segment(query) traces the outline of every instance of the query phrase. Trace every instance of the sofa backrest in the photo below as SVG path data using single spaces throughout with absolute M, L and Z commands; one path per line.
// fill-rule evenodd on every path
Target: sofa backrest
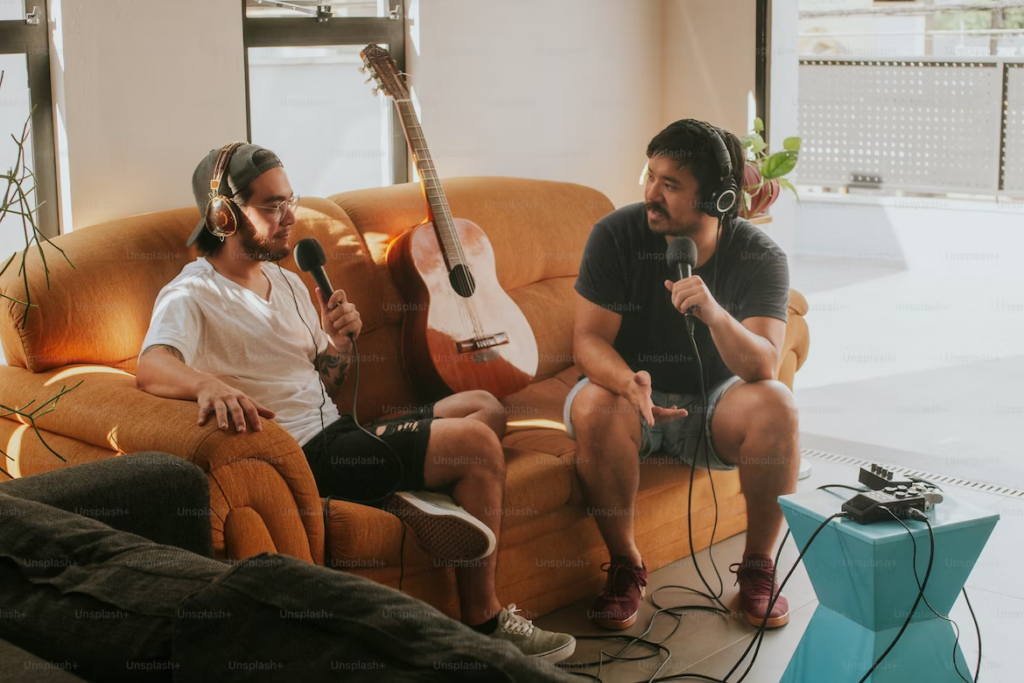
M 39 372 L 66 365 L 85 363 L 106 365 L 134 373 L 157 294 L 198 252 L 183 245 L 199 217 L 196 208 L 140 215 L 75 231 L 54 240 L 73 262 L 74 270 L 51 247 L 45 247 L 51 276 L 49 291 L 38 254 L 31 252 L 27 263 L 34 306 L 25 316 L 24 308 L 4 298 L 5 315 L 0 318 L 0 338 L 8 364 Z M 536 380 L 547 378 L 572 364 L 572 287 L 592 224 L 615 207 L 597 190 L 569 183 L 497 177 L 449 178 L 443 181 L 453 216 L 474 221 L 488 236 L 494 248 L 498 280 L 523 311 L 534 330 L 541 355 Z M 348 192 L 327 198 L 303 198 L 291 238 L 317 237 L 327 253 L 327 273 L 334 287 L 343 289 L 361 313 L 363 328 L 358 342 L 361 362 L 358 413 L 361 420 L 401 410 L 424 401 L 406 376 L 400 359 L 403 303 L 386 270 L 385 253 L 389 240 L 425 220 L 426 209 L 419 183 Z M 25 288 L 13 265 L 0 279 L 0 293 L 23 301 Z M 353 376 L 352 372 L 338 402 L 341 410 L 349 410 Z M 315 285 L 306 273 L 300 273 L 312 301 Z M 291 255 L 280 265 L 298 272 Z

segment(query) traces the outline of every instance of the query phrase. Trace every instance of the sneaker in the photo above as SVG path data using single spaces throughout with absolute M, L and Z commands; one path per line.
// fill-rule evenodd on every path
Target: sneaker
M 737 582 L 740 587 L 739 600 L 746 619 L 751 624 L 759 628 L 765 620 L 766 612 L 773 596 L 776 592 L 772 579 L 774 565 L 770 557 L 762 555 L 751 555 L 744 562 L 731 565 L 729 570 L 737 575 Z M 787 598 L 779 593 L 767 619 L 766 628 L 776 628 L 786 625 L 789 621 L 789 607 Z
M 644 596 L 647 582 L 647 571 L 644 565 L 637 569 L 627 557 L 613 557 L 610 562 L 600 568 L 608 574 L 605 587 L 594 602 L 591 617 L 595 624 L 603 628 L 614 630 L 627 629 L 635 623 L 641 602 Z
M 519 615 L 515 604 L 511 604 L 508 608 L 502 608 L 498 615 L 498 626 L 490 637 L 496 639 L 509 641 L 527 656 L 544 660 L 553 664 L 572 656 L 576 646 L 576 639 L 568 634 L 546 631 L 534 625 L 531 621 Z
M 412 529 L 420 546 L 438 558 L 451 561 L 465 561 L 482 559 L 494 552 L 496 545 L 495 535 L 489 527 L 458 505 L 447 495 L 426 491 L 395 493 L 384 501 L 383 508 L 398 517 Z

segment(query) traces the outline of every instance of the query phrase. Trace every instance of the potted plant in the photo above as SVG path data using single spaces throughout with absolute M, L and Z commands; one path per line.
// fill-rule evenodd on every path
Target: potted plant
M 754 129 L 751 133 L 740 138 L 740 142 L 748 157 L 744 169 L 743 204 L 738 212 L 741 217 L 751 219 L 763 216 L 771 205 L 777 200 L 782 188 L 790 189 L 799 200 L 796 189 L 786 177 L 795 167 L 797 163 L 801 141 L 800 137 L 788 137 L 783 142 L 783 150 L 771 154 L 761 135 L 764 129 L 763 122 L 760 118 L 754 118 Z

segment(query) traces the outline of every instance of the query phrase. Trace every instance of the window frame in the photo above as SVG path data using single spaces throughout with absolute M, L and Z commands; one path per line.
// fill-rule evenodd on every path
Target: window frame
M 14 20 L 0 20 L 0 54 L 26 54 L 30 96 L 32 141 L 32 170 L 35 176 L 36 226 L 43 235 L 49 238 L 57 237 L 61 232 L 57 192 L 57 179 L 50 66 L 48 3 L 44 0 L 24 0 L 24 11 L 26 18 L 34 8 L 39 23 L 29 24 L 25 18 Z
M 398 17 L 333 17 L 323 23 L 311 16 L 302 16 L 282 18 L 251 18 L 246 15 L 247 0 L 240 0 L 242 14 L 247 138 L 252 140 L 249 59 L 249 48 L 277 47 L 365 46 L 370 43 L 385 43 L 400 72 L 406 72 L 406 25 L 405 10 L 401 0 L 388 0 L 389 15 Z M 409 155 L 404 130 L 399 116 L 393 110 L 391 118 L 392 176 L 394 184 L 409 182 Z M 324 0 L 324 4 L 330 4 L 330 0 Z

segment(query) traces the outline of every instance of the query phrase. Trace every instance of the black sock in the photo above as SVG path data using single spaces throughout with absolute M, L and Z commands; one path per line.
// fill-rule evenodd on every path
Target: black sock
M 489 620 L 477 625 L 471 625 L 470 628 L 479 633 L 486 635 L 492 634 L 496 629 L 498 625 L 498 619 L 496 615 Z

